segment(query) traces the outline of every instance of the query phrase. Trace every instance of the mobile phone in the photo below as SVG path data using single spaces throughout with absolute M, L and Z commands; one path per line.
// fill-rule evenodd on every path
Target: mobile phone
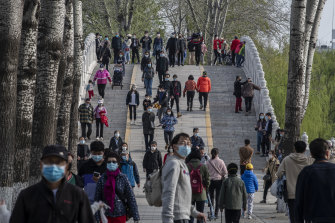
M 99 178 L 100 177 L 100 173 L 98 172 L 94 172 L 93 175 L 94 177 Z

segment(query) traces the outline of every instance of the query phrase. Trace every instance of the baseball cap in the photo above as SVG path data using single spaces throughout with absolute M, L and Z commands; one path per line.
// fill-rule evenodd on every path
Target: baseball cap
M 246 166 L 247 171 L 248 170 L 252 170 L 253 169 L 253 165 L 250 163 L 249 162 Z
M 56 156 L 61 158 L 65 160 L 66 162 L 68 159 L 68 152 L 64 146 L 58 145 L 47 145 L 43 150 L 42 156 L 41 159 L 43 159 L 50 156 Z

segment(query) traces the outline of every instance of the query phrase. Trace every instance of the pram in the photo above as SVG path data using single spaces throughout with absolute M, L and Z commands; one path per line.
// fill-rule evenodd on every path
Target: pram
M 222 59 L 224 64 L 227 65 L 232 65 L 232 56 L 230 52 L 226 52 L 226 50 L 222 55 Z
M 122 64 L 117 64 L 113 67 L 114 73 L 113 75 L 112 90 L 114 86 L 120 86 L 122 91 L 123 85 L 123 68 Z

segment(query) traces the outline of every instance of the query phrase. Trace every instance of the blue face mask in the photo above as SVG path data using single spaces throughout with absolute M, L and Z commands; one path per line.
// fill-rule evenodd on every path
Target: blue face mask
M 96 162 L 98 162 L 102 160 L 103 159 L 103 155 L 92 155 L 92 159 Z
M 118 164 L 116 163 L 107 163 L 107 169 L 110 171 L 114 171 L 118 168 Z
M 184 146 L 178 146 L 178 150 L 177 152 L 180 156 L 185 157 L 186 157 L 190 154 L 191 150 L 191 148 L 192 147 L 188 146 L 182 145 Z
M 153 112 L 152 111 L 151 107 L 150 109 L 148 109 L 149 112 Z
M 194 133 L 194 136 L 198 137 L 198 133 Z
M 151 68 L 151 64 L 148 64 L 148 67 Z
M 57 182 L 63 178 L 65 174 L 65 166 L 61 166 L 53 164 L 54 165 L 49 165 L 43 164 L 42 170 L 42 174 L 44 178 L 48 181 L 52 183 Z
M 178 78 L 173 78 L 174 81 L 178 80 L 176 79 Z
M 120 35 L 116 35 L 117 39 L 119 36 Z
M 85 144 L 85 140 L 81 140 L 80 142 L 81 144 Z
M 108 38 L 105 38 L 105 40 L 108 40 Z
M 160 54 L 161 57 L 164 57 L 164 54 Z
M 127 157 L 126 156 L 122 156 L 122 158 L 125 162 L 127 159 Z
M 264 116 L 260 116 L 260 119 L 264 119 Z
M 265 120 L 268 121 L 269 120 L 268 116 L 265 116 Z
M 169 81 L 169 78 L 165 78 L 165 81 Z

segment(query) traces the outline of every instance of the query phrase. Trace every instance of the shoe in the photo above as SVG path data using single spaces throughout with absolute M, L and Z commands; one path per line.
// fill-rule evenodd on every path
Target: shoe
M 254 154 L 258 154 L 257 155 L 261 153 L 258 151 Z
M 177 114 L 177 118 L 181 117 L 182 115 L 179 111 Z
M 252 216 L 250 215 L 247 216 L 248 219 L 252 219 Z
M 235 111 L 235 113 L 239 113 L 241 112 Z
M 165 150 L 167 150 L 169 146 L 168 143 L 167 145 L 166 143 Z
M 243 109 L 239 109 L 239 111 L 243 111 Z
M 91 138 L 89 137 L 86 138 L 89 140 L 91 140 Z
M 187 107 L 187 111 L 190 111 L 189 107 Z
M 206 111 L 206 108 L 204 106 L 203 111 Z
M 266 204 L 266 200 L 263 200 L 259 203 L 263 203 Z
M 99 140 L 101 138 L 97 137 L 96 136 L 96 140 Z
M 200 105 L 200 110 L 203 109 L 203 105 Z
M 193 111 L 192 107 L 191 106 L 190 111 Z
M 103 137 L 100 137 L 100 140 L 103 141 Z

